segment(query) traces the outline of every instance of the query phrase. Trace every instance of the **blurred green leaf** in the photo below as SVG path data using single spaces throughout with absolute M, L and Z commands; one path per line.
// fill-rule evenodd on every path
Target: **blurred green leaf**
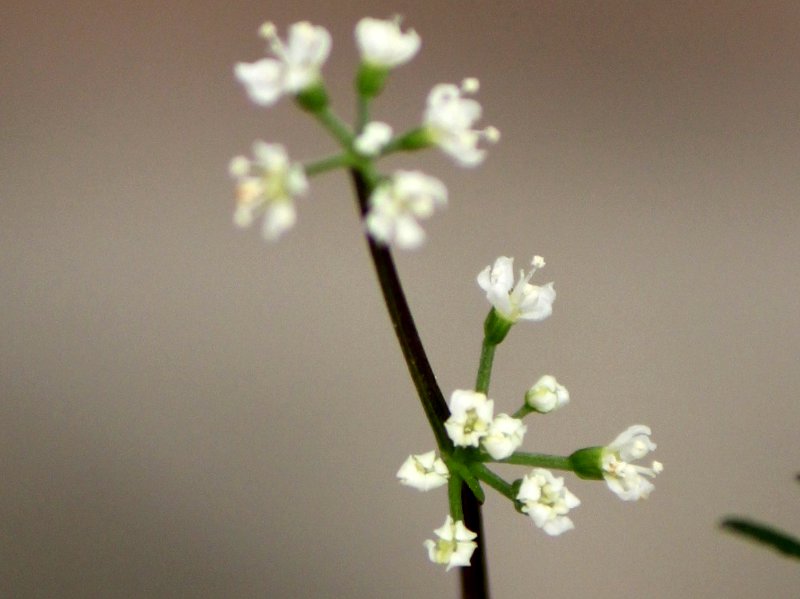
M 800 540 L 790 535 L 770 526 L 755 521 L 734 517 L 723 519 L 721 524 L 722 528 L 726 530 L 771 547 L 787 556 L 800 559 Z

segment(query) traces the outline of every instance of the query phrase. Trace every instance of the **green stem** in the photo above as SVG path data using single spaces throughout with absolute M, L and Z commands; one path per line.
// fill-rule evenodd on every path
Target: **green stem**
M 521 452 L 516 452 L 506 459 L 497 461 L 500 463 L 504 463 L 554 469 L 568 471 L 575 471 L 568 457 L 544 454 Z
M 329 107 L 325 108 L 314 113 L 314 115 L 320 122 L 337 140 L 345 148 L 350 148 L 352 144 L 353 134 L 345 123 L 335 115 Z
M 505 496 L 513 501 L 515 501 L 512 485 L 508 483 L 485 466 L 485 465 L 475 462 L 470 465 L 470 469 L 475 476 Z
M 413 382 L 415 386 L 422 406 L 435 437 L 440 451 L 449 454 L 454 446 L 446 433 L 443 423 L 448 419 L 450 413 L 429 362 L 405 297 L 390 251 L 385 246 L 377 244 L 371 236 L 367 236 L 369 248 L 390 317 Z M 363 174 L 357 170 L 351 169 L 351 176 L 355 185 L 360 212 L 363 219 L 368 209 L 368 200 L 371 189 Z
M 484 337 L 481 352 L 479 366 L 476 381 L 476 391 L 487 394 L 490 382 L 491 374 L 496 346 L 494 343 L 490 343 L 486 337 Z
M 310 177 L 316 175 L 338 168 L 352 165 L 352 158 L 348 153 L 343 153 L 308 163 L 303 167 L 306 174 Z
M 458 474 L 451 472 L 448 482 L 448 497 L 450 510 L 450 514 L 454 522 L 464 519 L 461 493 L 462 481 Z
M 371 237 L 367 236 L 370 252 L 387 308 L 412 379 L 441 453 L 448 454 L 454 449 L 452 443 L 447 435 L 443 424 L 450 414 L 419 337 L 389 250 L 377 244 Z M 462 599 L 489 599 L 487 566 L 484 547 L 485 543 L 480 503 L 466 484 L 461 483 L 461 501 L 465 527 L 479 535 L 476 539 L 477 546 L 472 556 L 471 567 L 460 569 Z M 356 192 L 361 219 L 367 214 L 370 185 L 360 170 L 351 169 L 351 175 Z
M 521 419 L 531 413 L 535 411 L 535 410 L 526 404 L 525 404 L 515 412 L 512 417 L 517 419 Z
M 369 98 L 359 93 L 357 103 L 357 115 L 355 131 L 360 134 L 369 120 Z

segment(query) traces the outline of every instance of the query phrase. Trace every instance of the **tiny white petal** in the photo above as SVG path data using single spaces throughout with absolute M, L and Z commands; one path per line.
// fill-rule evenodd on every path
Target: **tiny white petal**
M 365 156 L 376 156 L 391 139 L 393 132 L 391 126 L 383 122 L 375 121 L 367 124 L 361 134 L 354 140 L 354 148 L 361 154 Z
M 234 68 L 235 76 L 244 86 L 251 100 L 258 105 L 268 106 L 276 102 L 281 96 L 283 92 L 283 69 L 280 62 L 273 59 L 266 58 L 252 63 L 237 63 Z
M 366 17 L 360 20 L 356 26 L 355 33 L 356 40 L 363 62 L 381 68 L 389 69 L 403 64 L 414 58 L 420 47 L 421 41 L 417 33 L 412 28 L 404 33 L 400 30 L 400 19 L 383 20 Z
M 293 227 L 296 222 L 296 211 L 293 203 L 287 202 L 274 203 L 267 208 L 263 222 L 262 234 L 265 239 L 269 241 L 275 241 L 285 232 Z

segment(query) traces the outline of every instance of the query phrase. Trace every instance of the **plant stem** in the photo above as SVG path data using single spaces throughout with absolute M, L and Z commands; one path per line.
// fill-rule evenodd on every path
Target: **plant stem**
M 471 466 L 471 470 L 475 476 L 514 502 L 515 499 L 512 486 L 500 477 L 480 463 L 473 463 Z
M 490 382 L 492 367 L 496 344 L 490 343 L 486 337 L 484 337 L 481 352 L 479 366 L 476 381 L 476 391 L 487 394 Z
M 537 467 L 548 468 L 559 470 L 575 471 L 568 457 L 545 454 L 518 452 L 503 460 L 498 461 L 504 463 Z
M 462 599 L 489 599 L 488 574 L 485 546 L 485 537 L 482 520 L 481 505 L 467 486 L 462 483 L 461 489 L 462 505 L 464 516 L 464 524 L 466 528 L 477 534 L 476 542 L 477 546 L 472 555 L 470 567 L 460 567 L 461 587 Z
M 303 168 L 305 172 L 309 177 L 320 174 L 333 169 L 349 165 L 352 161 L 351 156 L 347 153 L 335 155 L 306 164 Z
M 404 294 L 391 254 L 387 248 L 377 244 L 371 237 L 367 236 L 371 256 L 391 321 L 411 376 L 440 451 L 448 454 L 452 452 L 452 443 L 447 435 L 443 424 L 449 416 L 449 411 L 425 352 Z M 462 599 L 489 599 L 486 561 L 484 551 L 484 537 L 480 504 L 468 487 L 461 483 L 461 495 L 465 526 L 477 534 L 477 547 L 473 554 L 470 567 L 460 568 Z M 360 171 L 352 169 L 351 174 L 357 197 L 362 220 L 367 213 L 370 186 Z
M 347 125 L 328 107 L 314 113 L 314 115 L 317 119 L 337 140 L 343 147 L 349 149 L 351 146 L 353 136 Z
M 447 435 L 443 424 L 450 415 L 449 411 L 425 352 L 408 305 L 390 252 L 387 248 L 376 243 L 371 237 L 367 236 L 370 252 L 390 318 L 410 373 L 429 423 L 433 431 L 439 449 L 449 454 L 452 450 L 452 443 Z M 369 192 L 369 186 L 360 171 L 350 170 L 357 195 L 362 218 L 366 215 Z

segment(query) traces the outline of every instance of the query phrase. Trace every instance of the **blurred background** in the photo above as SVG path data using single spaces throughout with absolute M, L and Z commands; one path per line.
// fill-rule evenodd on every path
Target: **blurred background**
M 448 510 L 444 491 L 421 494 L 396 484 L 395 472 L 406 456 L 434 446 L 394 337 L 371 268 L 347 177 L 340 171 L 313 179 L 310 197 L 298 201 L 298 226 L 274 246 L 232 225 L 233 189 L 226 164 L 258 138 L 284 143 L 294 159 L 313 159 L 335 148 L 318 126 L 285 100 L 271 110 L 252 106 L 233 77 L 232 64 L 264 56 L 258 26 L 269 18 L 281 28 L 304 18 L 331 30 L 335 46 L 324 72 L 335 108 L 345 119 L 353 116 L 352 78 L 358 59 L 351 32 L 359 17 L 402 14 L 424 41 L 418 58 L 395 72 L 372 114 L 401 130 L 418 125 L 431 86 L 479 77 L 484 119 L 504 135 L 480 169 L 463 170 L 435 151 L 392 158 L 384 168 L 419 167 L 448 184 L 450 207 L 424 224 L 430 239 L 422 251 L 397 254 L 398 268 L 444 394 L 473 384 L 487 304 L 474 276 L 499 255 L 548 260 L 538 282 L 554 281 L 559 294 L 550 320 L 516 327 L 497 353 L 491 394 L 499 411 L 513 411 L 540 374 L 553 373 L 572 393 L 569 409 L 530 421 L 525 449 L 557 453 L 608 442 L 632 423 L 651 425 L 664 470 L 649 501 L 622 503 L 603 484 L 567 479 L 583 503 L 574 513 L 575 531 L 550 539 L 497 494 L 488 494 L 485 513 L 491 584 L 497 598 L 798 597 L 799 564 L 720 532 L 718 522 L 725 514 L 748 514 L 799 534 L 800 312 L 800 3 L 703 2 L 361 1 L 100 2 L 87 0 L 8 2 L 0 11 L 0 481 L 0 596 L 17 598 L 150 597 L 456 597 L 459 577 L 429 563 L 422 545 Z

